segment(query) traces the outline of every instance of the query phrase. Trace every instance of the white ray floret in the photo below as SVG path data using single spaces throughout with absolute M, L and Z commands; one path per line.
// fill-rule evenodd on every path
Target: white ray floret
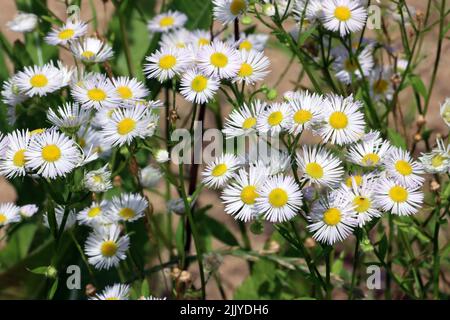
M 297 92 L 292 95 L 291 99 L 288 99 L 288 103 L 292 108 L 292 119 L 290 123 L 289 133 L 296 135 L 306 129 L 312 129 L 316 127 L 322 120 L 322 109 L 324 102 L 323 97 L 315 93 L 311 93 L 308 91 L 300 91 L 302 92 Z
M 270 65 L 269 59 L 262 53 L 254 50 L 249 51 L 243 50 L 245 51 L 240 51 L 241 59 L 240 67 L 238 72 L 234 80 L 240 83 L 243 81 L 247 84 L 252 85 L 259 81 L 262 81 L 268 75 L 270 71 L 268 69 Z
M 98 294 L 94 297 L 90 298 L 90 300 L 128 300 L 130 288 L 130 286 L 125 284 L 115 284 L 112 286 L 107 286 L 102 292 Z
M 214 188 L 216 189 L 224 186 L 234 175 L 239 166 L 239 162 L 235 155 L 229 154 L 223 154 L 207 165 L 203 173 L 202 172 L 203 179 L 203 183 L 205 183 L 207 187 Z
M 170 47 L 163 47 L 145 59 L 149 63 L 144 64 L 144 72 L 147 78 L 155 78 L 159 80 L 157 81 L 163 82 L 178 76 L 183 72 L 189 67 L 190 61 L 186 56 L 182 50 L 176 48 Z
M 97 75 L 88 78 L 72 86 L 71 94 L 75 101 L 76 101 L 84 108 L 90 109 L 94 108 L 98 110 L 105 108 L 112 108 L 116 107 L 120 104 L 121 100 L 116 91 L 116 89 L 109 79 L 101 75 Z
M 250 106 L 244 103 L 241 107 L 232 111 L 226 120 L 224 127 L 223 132 L 226 136 L 230 138 L 240 136 L 247 136 L 256 133 L 257 120 L 260 113 L 264 107 L 264 103 L 259 100 L 254 100 Z
M 178 11 L 174 11 L 168 10 L 170 11 L 162 13 L 157 15 L 148 22 L 148 28 L 150 32 L 166 32 L 174 30 L 183 27 L 187 20 L 187 16 L 183 13 Z
M 109 207 L 109 201 L 104 200 L 99 203 L 94 202 L 88 207 L 79 212 L 76 217 L 80 224 L 88 225 L 94 227 L 98 225 L 103 225 L 108 224 L 113 222 L 113 218 L 110 216 Z
M 358 165 L 365 167 L 379 167 L 383 162 L 389 154 L 391 147 L 389 142 L 381 138 L 379 132 L 375 132 L 371 131 L 370 133 L 365 135 L 357 144 L 351 146 L 348 151 L 347 157 L 348 161 L 352 162 Z
M 110 209 L 112 215 L 116 220 L 121 221 L 132 222 L 137 220 L 144 216 L 144 212 L 148 207 L 148 201 L 144 197 L 139 194 L 123 194 L 118 197 L 113 197 Z
M 275 135 L 287 129 L 291 126 L 292 112 L 292 108 L 286 103 L 273 103 L 260 113 L 257 120 L 257 128 L 259 132 L 264 133 L 268 133 L 271 135 Z
M 198 52 L 198 67 L 201 72 L 208 76 L 215 76 L 221 79 L 227 79 L 235 77 L 237 75 L 240 68 L 241 57 L 238 51 L 222 41 L 215 41 L 209 45 L 201 47 Z
M 180 92 L 186 100 L 191 102 L 200 104 L 208 102 L 212 99 L 219 88 L 220 82 L 216 77 L 212 76 L 207 76 L 203 74 L 196 69 L 191 69 L 184 73 L 181 79 Z
M 86 38 L 81 42 L 76 42 L 71 44 L 71 50 L 74 56 L 78 59 L 84 62 L 91 63 L 100 63 L 108 60 L 112 58 L 114 54 L 112 49 L 110 45 L 106 43 L 99 39 L 89 37 L 91 38 Z
M 42 66 L 25 67 L 23 71 L 18 72 L 16 76 L 14 77 L 14 81 L 20 91 L 24 94 L 30 97 L 37 96 L 41 97 L 58 90 L 62 87 L 63 81 L 62 75 L 60 71 L 55 67 L 51 64 L 47 64 Z
M 131 102 L 141 100 L 148 96 L 149 92 L 145 86 L 143 82 L 139 81 L 135 78 L 122 77 L 118 77 L 113 79 L 112 81 L 118 95 L 124 102 Z
M 16 130 L 4 137 L 4 156 L 0 156 L 0 174 L 8 178 L 13 178 L 17 176 L 26 176 L 26 162 L 25 153 L 28 147 L 31 138 L 29 132 L 24 130 Z
M 423 168 L 420 163 L 413 160 L 409 152 L 400 148 L 395 147 L 391 149 L 388 157 L 385 159 L 384 164 L 385 165 L 387 174 L 395 180 L 404 185 L 412 187 L 418 186 L 422 185 L 425 179 L 420 175 L 424 174 Z
M 68 20 L 62 27 L 53 28 L 45 38 L 45 40 L 48 44 L 55 45 L 66 45 L 70 43 L 70 42 L 83 36 L 86 34 L 88 27 L 86 23 L 81 21 L 73 22 Z
M 20 208 L 12 203 L 1 203 L 0 206 L 0 227 L 2 227 L 11 223 L 19 222 L 21 218 L 20 213 L 19 215 Z
M 248 0 L 213 0 L 213 10 L 214 18 L 219 21 L 223 24 L 228 24 L 233 21 L 244 13 L 245 13 L 248 7 Z
M 56 111 L 52 109 L 48 109 L 47 113 L 47 117 L 48 121 L 59 128 L 60 130 L 65 131 L 72 133 L 76 132 L 82 125 L 87 123 L 90 117 L 90 111 L 86 109 L 81 108 L 77 103 L 72 103 L 68 102 L 62 106 L 57 108 Z
M 343 37 L 351 33 L 357 32 L 363 29 L 368 15 L 366 9 L 359 0 L 356 1 L 352 0 L 328 0 L 322 2 L 322 9 L 323 13 L 322 20 L 325 28 L 332 31 L 339 32 L 340 36 Z

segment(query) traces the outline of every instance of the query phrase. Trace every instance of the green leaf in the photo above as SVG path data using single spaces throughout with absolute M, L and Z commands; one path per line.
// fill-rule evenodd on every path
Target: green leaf
M 205 215 L 202 216 L 202 220 L 203 220 L 201 225 L 206 229 L 216 238 L 222 242 L 230 246 L 239 246 L 238 242 L 234 236 L 227 228 L 224 224 L 210 217 L 205 214 Z
M 147 279 L 145 279 L 142 281 L 141 290 L 141 296 L 148 297 L 150 295 L 150 291 Z
M 411 74 L 410 76 L 409 74 L 409 79 L 414 89 L 425 99 L 426 99 L 428 94 L 427 91 L 426 87 L 422 80 L 419 76 Z
M 387 252 L 388 246 L 388 242 L 386 234 L 383 234 L 383 236 L 381 240 L 379 241 L 378 246 L 379 249 L 378 249 L 380 257 L 383 259 L 385 258 Z
M 306 41 L 314 32 L 316 29 L 316 27 L 311 27 L 313 28 L 310 28 L 301 34 L 299 40 L 299 45 L 302 46 Z
M 398 133 L 398 132 L 391 128 L 388 128 L 387 130 L 388 138 L 392 144 L 393 145 L 397 147 L 399 147 L 405 150 L 407 149 L 407 145 L 405 140 L 402 135 Z
M 30 270 L 30 269 L 27 270 L 31 272 L 31 273 L 41 275 L 45 275 L 48 269 L 48 266 L 41 266 L 43 267 L 38 267 Z
M 58 287 L 59 279 L 57 278 L 53 283 L 51 288 L 48 294 L 48 298 L 49 300 L 53 299 L 54 296 Z
M 196 28 L 208 30 L 212 22 L 212 2 L 207 0 L 188 0 L 190 1 L 182 0 L 174 0 L 171 6 L 173 10 L 178 10 L 184 12 L 188 16 L 188 20 L 185 27 L 191 30 Z

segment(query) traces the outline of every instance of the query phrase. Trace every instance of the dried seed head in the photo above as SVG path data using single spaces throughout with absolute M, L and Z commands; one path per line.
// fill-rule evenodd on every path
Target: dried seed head
M 90 283 L 86 285 L 85 290 L 85 294 L 86 296 L 91 297 L 95 295 L 96 293 L 96 288 L 92 283 L 91 285 Z
M 435 180 L 433 180 L 430 184 L 430 188 L 432 191 L 436 191 L 439 190 L 440 186 L 440 184 Z
M 113 179 L 113 183 L 114 187 L 121 187 L 122 183 L 122 180 L 120 176 L 115 176 Z
M 192 276 L 191 278 L 191 273 L 185 270 L 183 270 L 180 275 L 179 280 L 179 281 L 183 283 L 187 283 L 191 282 Z
M 401 82 L 401 78 L 400 74 L 395 74 L 390 78 L 392 79 L 390 79 L 393 85 L 397 87 L 398 86 L 399 86 Z
M 313 238 L 309 237 L 305 239 L 304 244 L 306 248 L 314 248 L 316 246 L 316 242 Z
M 415 133 L 414 140 L 418 142 L 422 140 L 422 135 L 419 133 L 417 133 L 416 135 Z
M 418 115 L 416 122 L 419 127 L 423 126 L 426 122 L 426 120 L 424 116 L 422 115 Z

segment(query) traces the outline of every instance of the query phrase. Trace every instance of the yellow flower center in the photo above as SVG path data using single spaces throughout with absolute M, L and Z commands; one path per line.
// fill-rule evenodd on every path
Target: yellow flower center
M 240 197 L 243 202 L 248 205 L 252 205 L 254 204 L 257 197 L 259 196 L 257 192 L 256 191 L 256 187 L 254 186 L 248 185 L 250 186 L 247 186 L 242 189 Z
M 362 158 L 362 162 L 364 165 L 371 166 L 375 165 L 379 162 L 380 158 L 377 154 L 373 153 L 368 153 Z
M 133 96 L 133 94 L 130 88 L 125 86 L 121 86 L 116 89 L 117 91 L 117 92 L 122 99 L 131 99 Z
M 253 68 L 250 64 L 246 63 L 243 63 L 239 71 L 239 76 L 242 77 L 248 77 L 252 75 L 253 73 Z
M 160 27 L 169 27 L 173 25 L 175 21 L 174 17 L 170 16 L 164 16 L 166 17 L 162 17 L 159 22 Z
M 198 41 L 198 45 L 201 46 L 207 45 L 211 42 L 206 38 L 199 38 Z
M 400 186 L 393 186 L 389 191 L 389 196 L 394 202 L 401 203 L 407 201 L 408 197 L 408 192 L 404 187 Z
M 74 36 L 75 32 L 74 30 L 69 28 L 70 29 L 65 29 L 60 31 L 58 35 L 58 38 L 61 40 L 66 40 L 70 39 Z
M 339 6 L 335 8 L 334 15 L 339 21 L 344 22 L 348 21 L 351 17 L 351 10 L 346 6 Z
M 373 88 L 376 94 L 382 94 L 386 92 L 389 86 L 389 84 L 386 80 L 382 79 L 381 79 L 377 81 L 373 84 Z
M 89 99 L 93 101 L 97 101 L 97 102 L 105 100 L 107 96 L 104 90 L 97 88 L 89 89 L 87 94 Z
M 326 224 L 330 226 L 334 226 L 338 224 L 341 220 L 341 212 L 339 209 L 335 208 L 329 208 L 329 209 L 325 211 L 323 216 L 323 220 Z
M 177 61 L 176 57 L 172 55 L 165 55 L 160 58 L 159 63 L 160 68 L 166 70 L 170 69 L 174 67 Z
M 85 51 L 80 55 L 83 57 L 87 59 L 92 59 L 95 55 L 95 53 L 91 51 L 87 50 Z
M 128 134 L 134 130 L 136 126 L 136 122 L 134 119 L 130 118 L 124 118 L 124 119 L 117 123 L 117 131 L 120 135 L 124 135 Z
M 359 212 L 357 213 L 362 213 L 367 211 L 371 206 L 371 202 L 370 199 L 362 196 L 358 196 L 353 199 L 353 204 L 355 207 L 355 211 Z
M 22 167 L 24 166 L 26 161 L 25 158 L 25 149 L 20 149 L 22 150 L 18 150 L 14 155 L 13 160 L 13 165 L 17 167 Z
M 302 110 L 299 110 L 295 113 L 293 118 L 295 123 L 300 124 L 304 124 L 311 120 L 313 115 L 312 114 L 309 110 L 305 110 L 301 109 Z
M 61 157 L 61 152 L 60 148 L 56 145 L 52 144 L 53 145 L 48 145 L 43 148 L 41 153 L 44 160 L 48 162 L 54 162 L 58 161 Z
M 228 168 L 226 164 L 219 164 L 215 166 L 212 171 L 212 176 L 217 177 L 219 177 L 223 175 L 227 172 Z
M 116 297 L 109 297 L 104 300 L 120 300 Z
M 362 176 L 358 175 L 356 175 L 354 176 L 348 177 L 346 181 L 346 185 L 349 187 L 352 187 L 353 185 L 353 181 L 355 181 L 356 185 L 359 186 L 361 185 L 363 180 Z
M 87 214 L 88 217 L 93 218 L 97 216 L 101 213 L 101 208 L 99 207 L 94 207 L 90 209 Z
M 319 179 L 322 178 L 324 174 L 322 166 L 315 162 L 310 162 L 312 163 L 308 163 L 305 168 L 305 172 L 311 177 L 315 179 Z
M 205 76 L 199 75 L 198 75 L 192 80 L 191 84 L 191 88 L 196 92 L 200 92 L 204 91 L 207 87 L 208 80 Z
M 351 59 L 347 59 L 344 63 L 344 67 L 345 71 L 353 73 L 354 72 L 358 69 L 358 65 L 356 61 L 354 61 Z
M 338 111 L 332 113 L 329 119 L 329 122 L 332 127 L 337 130 L 343 129 L 347 127 L 348 123 L 348 118 L 346 114 L 342 112 Z
M 214 53 L 210 56 L 210 63 L 215 67 L 220 68 L 224 68 L 228 63 L 228 59 L 226 55 L 222 53 L 218 52 Z
M 101 175 L 96 175 L 92 177 L 95 183 L 103 183 L 104 181 Z
M 413 169 L 412 167 L 407 161 L 403 160 L 398 160 L 395 164 L 395 168 L 401 175 L 406 176 L 410 175 L 413 171 Z
M 239 48 L 241 50 L 245 50 L 250 51 L 253 47 L 252 43 L 248 40 L 244 40 L 240 43 Z
M 30 78 L 30 83 L 32 87 L 40 88 L 45 87 L 48 83 L 48 79 L 45 75 L 41 74 L 37 74 Z
M 116 243 L 114 241 L 110 240 L 102 243 L 100 250 L 102 255 L 105 257 L 111 257 L 115 255 L 118 249 L 118 247 Z
M 278 208 L 282 207 L 286 205 L 288 201 L 288 195 L 286 191 L 280 188 L 275 188 L 269 193 L 268 200 L 272 207 Z
M 253 128 L 256 124 L 257 123 L 257 119 L 254 117 L 250 117 L 246 119 L 245 119 L 243 123 L 242 124 L 242 128 L 245 129 L 249 129 Z
M 270 126 L 276 126 L 280 124 L 283 120 L 283 115 L 281 111 L 275 111 L 270 114 L 267 121 Z
M 235 16 L 236 16 L 243 12 L 246 8 L 246 1 L 244 0 L 233 0 L 230 5 L 230 12 Z
M 119 215 L 126 220 L 132 219 L 135 215 L 135 211 L 133 209 L 129 208 L 124 208 L 119 211 Z
M 0 224 L 4 224 L 7 220 L 7 218 L 5 214 L 1 213 L 0 214 Z
M 432 166 L 436 168 L 436 167 L 440 167 L 443 163 L 445 159 L 442 155 L 438 154 L 439 155 L 435 155 L 432 159 L 431 162 Z

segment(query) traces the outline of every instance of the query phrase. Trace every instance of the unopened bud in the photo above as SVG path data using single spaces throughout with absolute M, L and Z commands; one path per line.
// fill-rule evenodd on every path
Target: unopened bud
M 277 98 L 278 94 L 277 90 L 273 88 L 271 90 L 270 88 L 266 94 L 266 98 L 271 101 L 275 100 Z
M 58 273 L 56 268 L 52 266 L 48 266 L 47 271 L 46 269 L 45 275 L 46 277 L 55 279 L 56 278 Z
M 307 248 L 314 248 L 316 246 L 316 242 L 313 238 L 309 237 L 307 238 L 306 238 L 304 242 L 304 246 Z
M 183 270 L 180 275 L 179 277 L 179 281 L 184 283 L 188 283 L 191 282 L 191 273 L 185 270 Z
M 122 183 L 122 178 L 119 176 L 115 176 L 113 179 L 113 183 L 114 187 L 121 187 Z
M 91 284 L 87 284 L 85 288 L 85 294 L 86 296 L 91 297 L 95 295 L 96 293 L 96 288 L 95 286 Z
M 243 16 L 241 19 L 241 23 L 244 25 L 248 25 L 252 24 L 252 18 L 249 16 Z
M 422 140 L 422 135 L 420 133 L 416 133 L 418 134 L 415 134 L 414 139 L 417 143 L 418 142 Z
M 424 116 L 422 115 L 418 115 L 416 122 L 418 126 L 423 126 L 426 122 L 426 120 Z

